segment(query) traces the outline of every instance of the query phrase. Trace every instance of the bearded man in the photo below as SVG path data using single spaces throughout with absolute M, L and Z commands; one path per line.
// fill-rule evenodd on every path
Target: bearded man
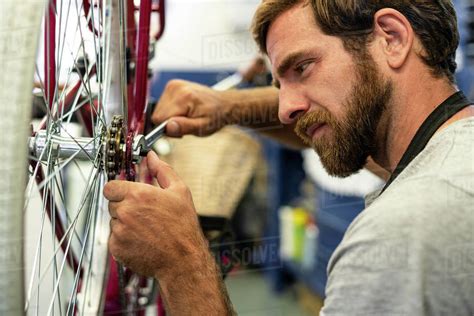
M 454 84 L 455 53 L 459 40 L 454 9 L 449 0 L 263 0 L 254 17 L 253 34 L 261 49 L 270 59 L 276 88 L 220 92 L 189 82 L 171 81 L 155 109 L 153 120 L 158 123 L 171 118 L 166 134 L 179 137 L 185 134 L 207 135 L 227 124 L 237 124 L 259 114 L 257 127 L 275 124 L 276 113 L 285 127 L 265 132 L 289 145 L 314 147 L 329 174 L 343 177 L 356 173 L 369 161 L 374 161 L 390 175 L 385 189 L 367 198 L 367 207 L 352 223 L 329 263 L 324 315 L 474 315 L 474 152 L 474 108 Z M 109 243 L 112 254 L 131 269 L 158 279 L 167 307 L 171 314 L 225 315 L 234 313 L 199 227 L 189 191 L 174 171 L 152 154 L 148 155 L 148 164 L 159 185 L 155 187 L 141 184 L 112 181 L 105 187 L 104 194 L 111 201 L 112 231 Z

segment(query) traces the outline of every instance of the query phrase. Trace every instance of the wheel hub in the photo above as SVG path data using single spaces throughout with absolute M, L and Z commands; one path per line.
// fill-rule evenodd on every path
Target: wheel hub
M 30 155 L 43 162 L 47 162 L 52 157 L 44 153 L 54 152 L 54 159 L 65 159 L 72 158 L 82 160 L 88 160 L 98 162 L 95 167 L 106 170 L 108 180 L 112 180 L 124 170 L 126 176 L 128 180 L 133 180 L 135 174 L 134 165 L 140 163 L 142 158 L 141 149 L 144 145 L 145 139 L 143 135 L 135 135 L 132 133 L 127 134 L 124 119 L 121 115 L 115 115 L 112 120 L 108 128 L 102 127 L 99 132 L 100 136 L 95 138 L 87 137 L 72 137 L 49 133 L 45 130 L 41 130 L 35 133 L 29 140 L 29 149 Z

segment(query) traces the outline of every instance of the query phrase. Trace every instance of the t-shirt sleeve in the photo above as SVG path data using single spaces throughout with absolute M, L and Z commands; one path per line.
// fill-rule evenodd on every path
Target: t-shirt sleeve
M 422 306 L 419 306 L 420 296 L 420 271 L 408 268 L 409 250 L 404 239 L 392 238 L 370 238 L 366 235 L 366 238 L 359 238 L 341 246 L 331 260 L 328 276 L 325 304 L 322 315 L 422 315 Z
M 363 212 L 350 226 L 343 240 L 332 256 L 328 268 L 328 282 L 326 288 L 326 300 L 321 314 L 326 316 L 341 315 L 473 315 L 474 273 L 474 260 L 468 263 L 474 252 L 472 228 L 474 224 L 472 204 L 467 203 L 468 198 L 472 203 L 472 197 L 460 193 L 451 186 L 438 185 L 442 192 L 433 192 L 431 181 L 417 181 L 397 190 L 400 195 L 386 196 L 381 204 L 376 202 Z M 425 194 L 425 200 L 408 198 L 416 187 L 416 194 Z M 456 203 L 450 205 L 454 199 L 445 199 L 457 193 Z M 460 199 L 467 201 L 460 204 Z M 452 212 L 449 216 L 445 212 Z

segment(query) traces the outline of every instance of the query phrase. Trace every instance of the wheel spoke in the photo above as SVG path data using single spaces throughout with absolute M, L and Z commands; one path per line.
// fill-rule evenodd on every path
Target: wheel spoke
M 59 276 L 54 287 L 54 293 L 49 305 L 48 312 L 48 316 L 50 314 L 55 302 L 55 296 L 60 294 L 59 288 L 60 280 Z M 88 239 L 90 231 L 90 226 L 91 218 L 93 213 L 91 208 L 88 215 L 87 213 L 87 220 L 85 234 L 83 244 L 87 244 Z M 61 265 L 60 276 L 63 273 L 65 266 L 67 255 L 71 246 L 72 238 L 71 236 L 68 240 L 67 247 Z M 79 267 L 80 267 L 85 254 L 86 247 L 82 247 L 81 254 L 79 262 Z M 77 220 L 78 216 L 71 225 L 72 229 L 71 231 L 74 231 L 78 221 Z M 77 279 L 80 274 L 80 269 L 75 273 Z M 80 213 L 83 208 L 77 212 Z M 60 302 L 59 300 L 59 305 L 61 305 Z
M 45 271 L 42 276 L 40 273 L 38 276 L 38 285 L 40 285 L 47 276 L 47 272 L 54 263 L 57 257 L 60 252 L 62 244 L 67 241 L 69 245 L 70 241 L 71 243 L 72 238 L 68 238 L 69 235 L 73 233 L 80 217 L 82 213 L 86 208 L 84 207 L 87 202 L 87 197 L 91 191 L 96 185 L 97 179 L 102 175 L 96 170 L 92 168 L 90 180 L 87 186 L 88 189 L 85 191 L 81 199 L 81 203 L 75 215 L 70 224 L 67 228 L 63 237 L 61 240 L 57 241 L 57 246 L 54 250 L 53 255 L 51 259 L 44 268 Z M 35 261 L 41 262 L 41 242 L 43 234 L 44 226 L 44 221 L 46 210 L 44 207 L 43 212 L 43 221 L 38 240 L 37 251 L 38 256 L 35 256 Z M 89 211 L 94 214 L 93 207 Z M 31 298 L 31 295 L 36 293 L 31 293 L 27 296 Z M 64 255 L 65 259 L 67 256 L 67 251 Z M 81 248 L 86 250 L 85 246 Z M 86 245 L 84 241 L 82 245 Z M 30 282 L 33 283 L 34 279 Z M 67 248 L 69 252 L 69 246 Z M 36 257 L 39 257 L 38 261 Z
M 103 149 L 110 112 L 103 105 L 122 98 L 123 87 L 118 71 L 118 54 L 111 53 L 111 49 L 119 49 L 119 35 L 126 36 L 115 32 L 111 38 L 112 15 L 118 13 L 118 5 L 109 0 L 104 0 L 96 7 L 92 5 L 87 15 L 83 14 L 84 0 L 56 0 L 56 5 L 53 9 L 56 21 L 54 45 L 48 45 L 44 40 L 46 59 L 53 66 L 51 55 L 55 57 L 55 69 L 50 71 L 51 77 L 39 70 L 44 67 L 36 65 L 35 72 L 44 105 L 40 105 L 46 114 L 30 141 L 45 141 L 40 145 L 34 142 L 30 159 L 29 180 L 25 189 L 26 198 L 24 206 L 24 213 L 38 218 L 35 225 L 40 227 L 31 234 L 36 238 L 31 250 L 31 270 L 26 293 L 25 310 L 27 315 L 71 315 L 85 311 L 99 311 L 101 300 L 98 294 L 106 279 L 103 275 L 107 267 L 107 254 L 106 249 L 109 226 L 102 189 L 107 176 L 103 168 Z M 77 120 L 87 122 L 89 138 L 79 137 L 80 133 L 74 130 Z M 55 76 L 54 87 L 48 96 L 48 78 Z M 89 33 L 88 22 L 100 31 L 95 34 Z M 35 207 L 37 200 L 41 200 L 41 207 Z M 79 63 L 84 57 L 83 68 Z

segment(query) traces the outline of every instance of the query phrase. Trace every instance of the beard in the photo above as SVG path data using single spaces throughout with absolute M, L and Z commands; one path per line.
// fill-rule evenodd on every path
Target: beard
M 300 117 L 295 128 L 297 135 L 317 152 L 325 169 L 330 175 L 340 177 L 347 177 L 357 172 L 365 166 L 368 157 L 376 154 L 377 149 L 376 134 L 382 115 L 386 110 L 392 97 L 393 85 L 391 81 L 384 79 L 377 69 L 374 60 L 367 54 L 358 57 L 359 62 L 355 66 L 357 80 L 352 89 L 350 98 L 342 104 L 347 111 L 344 119 L 337 119 L 330 112 L 323 108 L 308 112 Z M 325 133 L 315 141 L 305 133 L 313 124 L 327 124 L 333 133 Z

